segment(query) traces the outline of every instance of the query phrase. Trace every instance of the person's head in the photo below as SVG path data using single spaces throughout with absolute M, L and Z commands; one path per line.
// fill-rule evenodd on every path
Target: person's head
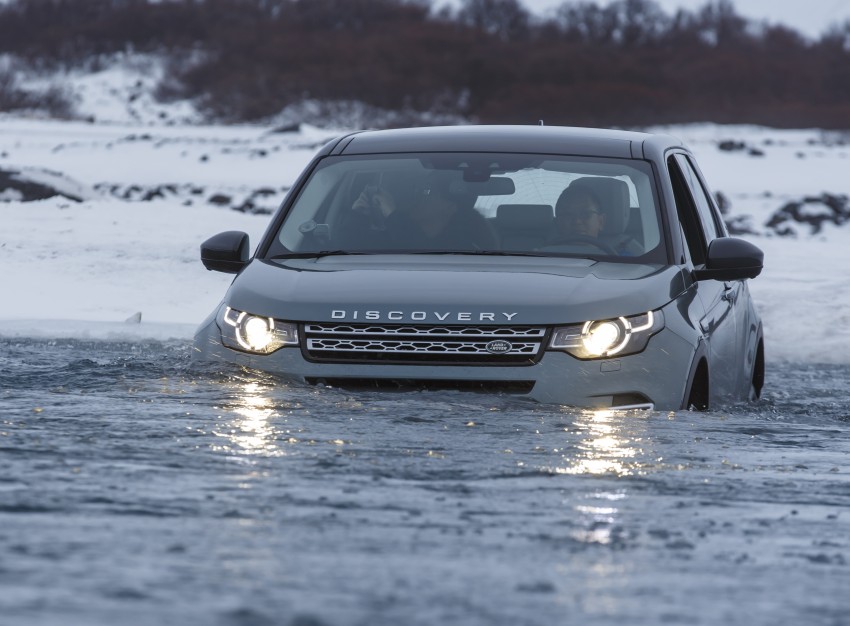
M 415 195 L 411 217 L 423 230 L 429 233 L 439 232 L 445 225 L 458 208 L 457 202 L 450 192 L 450 186 L 454 177 L 448 172 L 435 171 L 428 174 L 420 183 L 415 186 Z
M 371 205 L 375 209 L 380 210 L 383 215 L 387 216 L 397 209 L 394 197 L 390 191 L 385 186 L 366 186 L 368 187 L 364 190 L 368 197 Z
M 600 203 L 593 192 L 585 187 L 570 185 L 563 191 L 557 201 L 555 208 L 557 226 L 562 235 L 578 235 L 590 237 L 598 237 L 605 225 L 605 216 L 601 211 Z

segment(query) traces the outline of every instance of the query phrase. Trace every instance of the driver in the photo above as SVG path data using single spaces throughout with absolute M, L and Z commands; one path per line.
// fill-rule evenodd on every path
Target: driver
M 606 252 L 624 256 L 636 256 L 642 254 L 643 248 L 632 238 L 627 236 L 618 238 L 604 235 L 606 216 L 598 197 L 591 188 L 578 184 L 571 184 L 560 195 L 555 206 L 555 239 L 561 242 L 572 241 L 583 242 L 597 247 Z
M 601 210 L 599 201 L 591 190 L 585 187 L 577 186 L 569 186 L 561 194 L 556 203 L 555 209 L 556 219 L 556 228 L 559 239 L 567 239 L 573 237 L 598 238 L 603 230 L 605 223 L 605 216 Z

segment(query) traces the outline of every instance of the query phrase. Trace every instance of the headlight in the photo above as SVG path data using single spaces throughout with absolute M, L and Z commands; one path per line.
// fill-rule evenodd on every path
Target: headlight
M 646 346 L 650 337 L 660 331 L 664 325 L 663 314 L 658 310 L 635 316 L 587 322 L 578 325 L 556 328 L 549 345 L 549 349 L 565 351 L 580 359 L 606 358 L 618 355 L 624 356 L 642 351 Z
M 269 354 L 287 345 L 298 345 L 297 325 L 290 323 L 284 322 L 267 317 L 262 317 L 228 307 L 224 307 L 219 314 L 218 322 L 222 335 L 222 343 L 227 347 L 255 354 Z

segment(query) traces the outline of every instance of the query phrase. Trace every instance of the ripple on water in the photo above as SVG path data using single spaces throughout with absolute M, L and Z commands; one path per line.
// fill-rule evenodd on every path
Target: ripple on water
M 376 393 L 313 387 L 254 372 L 191 364 L 187 343 L 0 340 L 0 602 L 11 623 L 116 623 L 182 622 L 233 624 L 456 623 L 473 624 L 560 624 L 566 614 L 585 624 L 660 624 L 666 617 L 701 615 L 702 623 L 826 623 L 850 609 L 844 590 L 846 562 L 835 556 L 850 553 L 845 524 L 850 511 L 846 465 L 850 367 L 782 364 L 769 368 L 765 399 L 754 405 L 724 407 L 705 413 L 611 413 L 538 405 L 511 397 L 450 392 Z M 813 603 L 825 618 L 809 622 Z

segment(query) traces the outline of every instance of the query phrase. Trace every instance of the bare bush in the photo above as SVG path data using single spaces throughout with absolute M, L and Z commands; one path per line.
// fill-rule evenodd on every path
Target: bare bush
M 39 111 L 56 118 L 68 118 L 72 116 L 73 107 L 67 94 L 61 87 L 51 86 L 42 90 L 28 90 L 21 87 L 17 78 L 17 71 L 7 65 L 6 67 L 0 67 L 0 111 L 6 112 L 27 110 L 32 111 Z
M 752 24 L 737 14 L 730 0 L 710 0 L 700 9 L 667 15 L 654 0 L 616 0 L 605 4 L 565 2 L 551 19 L 531 17 L 519 0 L 464 0 L 456 10 L 432 11 L 428 0 L 90 0 L 13 0 L 0 6 L 0 53 L 11 53 L 37 67 L 81 67 L 105 55 L 126 50 L 158 53 L 171 59 L 157 95 L 163 98 L 193 98 L 213 117 L 229 121 L 265 119 L 301 102 L 354 102 L 379 111 L 427 111 L 433 116 L 463 117 L 489 123 L 537 121 L 575 125 L 641 125 L 703 121 L 850 129 L 850 25 L 835 27 L 816 42 L 807 40 L 789 28 Z M 32 99 L 6 75 L 0 95 L 6 109 L 28 106 Z M 44 105 L 62 110 L 62 93 L 44 93 Z

